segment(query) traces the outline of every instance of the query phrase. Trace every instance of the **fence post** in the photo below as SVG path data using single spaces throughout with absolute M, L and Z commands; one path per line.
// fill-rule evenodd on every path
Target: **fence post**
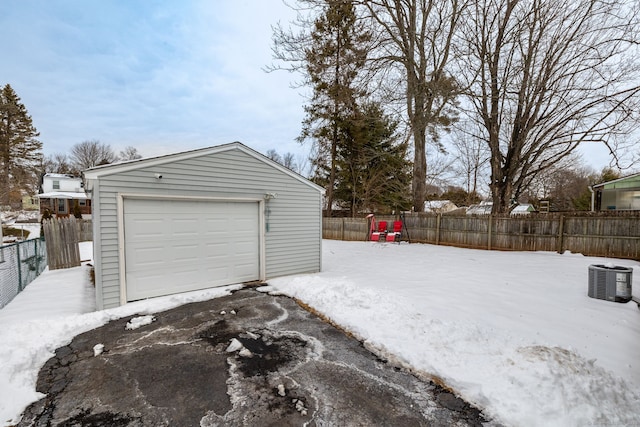
M 441 213 L 439 213 L 437 214 L 436 225 L 436 245 L 439 245 L 440 241 L 440 236 L 441 218 Z
M 558 235 L 558 241 L 557 252 L 561 254 L 563 253 L 563 240 L 564 230 L 563 232 L 564 224 L 564 215 L 561 215 L 560 217 Z
M 488 250 L 491 250 L 492 246 L 492 220 L 493 216 L 491 214 L 489 215 L 488 216 L 488 241 L 487 239 Z
M 22 272 L 21 261 L 20 244 L 16 244 L 16 254 L 18 274 L 18 290 L 20 293 L 23 289 L 22 282 Z
M 344 238 L 345 220 L 345 217 L 341 218 L 341 219 L 340 240 L 342 241 L 346 240 Z

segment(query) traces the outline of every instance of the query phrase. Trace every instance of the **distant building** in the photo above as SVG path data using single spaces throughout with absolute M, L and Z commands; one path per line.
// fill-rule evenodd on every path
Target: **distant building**
M 75 177 L 71 175 L 63 174 L 54 174 L 52 173 L 43 175 L 42 186 L 42 193 L 35 196 L 40 200 L 40 213 L 42 214 L 47 209 L 53 214 L 57 216 L 68 216 L 73 213 L 73 209 L 76 203 L 77 203 L 83 216 L 87 216 L 91 214 L 91 200 L 87 196 L 84 190 L 82 178 Z
M 440 213 L 444 213 L 452 211 L 458 208 L 456 204 L 448 200 L 433 200 L 429 201 L 424 201 L 424 212 Z
M 520 204 L 514 208 L 511 212 L 511 215 L 527 215 L 531 213 L 536 211 L 536 210 L 533 205 L 529 204 Z
M 466 213 L 468 215 L 487 215 L 491 214 L 492 208 L 492 202 L 484 201 L 483 201 L 478 204 L 472 205 L 467 208 Z
M 493 203 L 489 201 L 484 201 L 476 205 L 472 205 L 467 209 L 466 214 L 469 215 L 487 215 L 491 214 Z M 533 205 L 529 204 L 519 204 L 511 210 L 511 215 L 526 215 L 536 211 Z
M 591 211 L 622 210 L 640 210 L 640 172 L 632 175 L 614 180 L 590 186 L 592 194 L 591 203 Z
M 39 210 L 39 200 L 37 196 L 27 195 L 23 195 L 22 200 L 22 210 Z

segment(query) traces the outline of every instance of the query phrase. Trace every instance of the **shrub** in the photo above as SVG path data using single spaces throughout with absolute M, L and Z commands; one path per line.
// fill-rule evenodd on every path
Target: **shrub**
M 81 209 L 79 205 L 79 202 L 76 200 L 73 207 L 72 212 L 75 218 L 78 219 L 82 219 L 82 214 Z

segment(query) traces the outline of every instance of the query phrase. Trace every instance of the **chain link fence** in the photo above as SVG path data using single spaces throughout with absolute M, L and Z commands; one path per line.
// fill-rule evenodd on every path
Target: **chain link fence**
M 43 238 L 38 238 L 12 244 L 5 245 L 0 247 L 0 309 L 6 305 L 33 280 L 40 275 L 47 265 L 46 244 Z

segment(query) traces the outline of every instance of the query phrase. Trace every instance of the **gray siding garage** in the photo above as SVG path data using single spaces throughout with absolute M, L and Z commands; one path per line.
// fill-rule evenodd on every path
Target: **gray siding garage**
M 323 189 L 238 142 L 210 148 L 98 167 L 85 171 L 86 189 L 92 198 L 96 299 L 98 309 L 114 307 L 135 300 L 237 283 L 262 280 L 285 275 L 318 272 L 321 266 L 321 208 Z

